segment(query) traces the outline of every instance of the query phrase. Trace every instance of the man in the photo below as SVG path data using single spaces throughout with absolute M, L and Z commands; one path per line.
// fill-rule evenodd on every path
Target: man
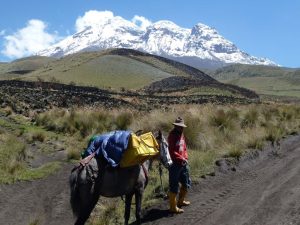
M 187 193 L 187 189 L 191 187 L 191 181 L 189 176 L 187 148 L 185 138 L 183 132 L 184 128 L 187 127 L 184 123 L 184 120 L 180 117 L 178 117 L 173 124 L 174 126 L 173 130 L 169 134 L 168 138 L 169 150 L 173 163 L 169 170 L 169 196 L 170 212 L 175 213 L 182 213 L 184 210 L 180 207 L 190 205 L 190 202 L 185 200 L 185 197 Z M 181 187 L 179 193 L 178 204 L 176 199 L 179 188 L 179 183 L 181 183 Z

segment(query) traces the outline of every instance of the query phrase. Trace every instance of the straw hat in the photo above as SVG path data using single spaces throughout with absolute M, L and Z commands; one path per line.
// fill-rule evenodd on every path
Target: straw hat
M 178 117 L 173 124 L 174 125 L 176 126 L 187 127 L 184 123 L 184 122 L 183 118 L 179 117 Z

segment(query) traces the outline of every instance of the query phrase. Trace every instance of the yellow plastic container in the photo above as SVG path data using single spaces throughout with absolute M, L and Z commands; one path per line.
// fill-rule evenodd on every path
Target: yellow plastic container
M 156 156 L 159 152 L 158 148 L 159 148 L 158 144 L 156 140 L 151 132 L 143 134 L 140 136 L 138 136 L 133 133 L 131 135 L 129 139 L 128 147 L 124 154 L 123 155 L 119 165 L 122 167 L 127 167 L 140 164 L 149 159 L 152 157 Z

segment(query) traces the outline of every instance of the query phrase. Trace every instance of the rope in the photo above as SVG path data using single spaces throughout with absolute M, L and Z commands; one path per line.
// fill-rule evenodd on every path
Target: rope
M 161 197 L 165 199 L 166 197 L 167 199 L 167 195 L 164 191 L 163 182 L 162 180 L 163 170 L 161 162 L 159 164 L 159 173 L 160 177 L 161 189 L 160 187 L 161 191 L 161 192 L 158 197 Z

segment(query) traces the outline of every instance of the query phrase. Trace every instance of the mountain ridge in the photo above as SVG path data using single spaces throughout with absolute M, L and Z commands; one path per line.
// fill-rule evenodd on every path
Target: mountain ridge
M 201 23 L 197 24 L 190 29 L 181 27 L 169 20 L 162 20 L 151 24 L 143 29 L 132 22 L 117 16 L 110 15 L 105 17 L 101 20 L 81 27 L 81 31 L 69 36 L 58 43 L 48 48 L 37 53 L 37 55 L 45 56 L 60 57 L 78 52 L 87 51 L 96 51 L 111 48 L 128 48 L 145 52 L 177 60 L 197 68 L 210 67 L 220 67 L 228 64 L 237 63 L 259 65 L 267 65 L 278 66 L 277 64 L 268 59 L 255 57 L 248 54 L 240 50 L 231 42 L 227 40 L 219 34 L 217 30 Z

